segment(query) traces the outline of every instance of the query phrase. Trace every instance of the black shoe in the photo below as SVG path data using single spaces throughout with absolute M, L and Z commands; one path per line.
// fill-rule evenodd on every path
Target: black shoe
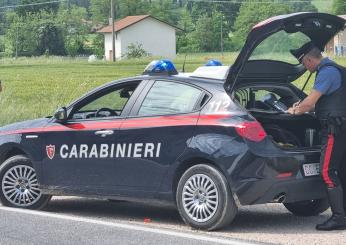
M 338 230 L 342 230 L 346 229 L 346 218 L 343 216 L 339 216 L 333 215 L 332 217 L 325 222 L 316 226 L 316 230 L 325 231 Z
M 319 230 L 327 231 L 334 230 L 341 230 L 346 229 L 346 221 L 345 214 L 343 206 L 343 190 L 341 186 L 339 185 L 338 187 L 332 188 L 328 188 L 328 197 L 330 205 L 332 212 L 332 217 L 325 222 L 316 226 L 316 229 Z

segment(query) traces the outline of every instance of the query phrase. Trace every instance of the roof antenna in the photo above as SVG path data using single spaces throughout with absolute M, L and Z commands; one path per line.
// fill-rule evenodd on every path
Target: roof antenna
M 185 53 L 184 63 L 183 64 L 182 71 L 184 74 L 185 70 L 185 67 L 187 55 L 187 53 Z

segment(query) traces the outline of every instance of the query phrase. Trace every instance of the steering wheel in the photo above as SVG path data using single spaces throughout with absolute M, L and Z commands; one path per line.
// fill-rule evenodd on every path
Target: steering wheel
M 102 117 L 115 116 L 119 116 L 118 113 L 111 109 L 107 108 L 102 108 L 98 109 L 95 113 L 95 117 Z M 105 115 L 107 116 L 100 114 L 103 112 L 108 112 L 109 114 L 110 115 Z

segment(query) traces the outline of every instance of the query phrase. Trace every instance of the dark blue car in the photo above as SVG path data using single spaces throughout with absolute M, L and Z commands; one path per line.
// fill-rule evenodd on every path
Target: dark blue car
M 1 184 L 0 199 L 3 205 L 20 208 L 41 209 L 48 203 L 52 195 L 73 195 L 104 198 L 114 200 L 140 201 L 175 205 L 186 223 L 198 229 L 216 230 L 230 224 L 236 215 L 239 206 L 276 202 L 282 203 L 295 215 L 316 215 L 326 210 L 328 205 L 318 167 L 319 157 L 319 136 L 320 126 L 313 113 L 297 116 L 285 114 L 286 108 L 307 96 L 293 82 L 305 73 L 304 67 L 297 62 L 289 51 L 312 39 L 321 49 L 337 33 L 345 27 L 345 20 L 332 15 L 316 13 L 299 13 L 271 18 L 255 26 L 250 33 L 242 50 L 232 67 L 224 66 L 202 66 L 192 73 L 177 73 L 172 64 L 167 61 L 153 62 L 146 70 L 145 75 L 112 82 L 92 91 L 65 108 L 59 109 L 53 117 L 17 123 L 0 128 L 0 178 Z

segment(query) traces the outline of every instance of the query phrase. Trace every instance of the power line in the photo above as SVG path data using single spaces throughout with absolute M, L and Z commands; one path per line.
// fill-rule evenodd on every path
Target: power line
M 0 9 L 7 9 L 21 7 L 34 6 L 50 4 L 57 3 L 65 2 L 68 0 L 53 0 L 55 1 L 50 1 L 38 3 L 23 4 L 13 5 L 4 6 L 0 7 Z

